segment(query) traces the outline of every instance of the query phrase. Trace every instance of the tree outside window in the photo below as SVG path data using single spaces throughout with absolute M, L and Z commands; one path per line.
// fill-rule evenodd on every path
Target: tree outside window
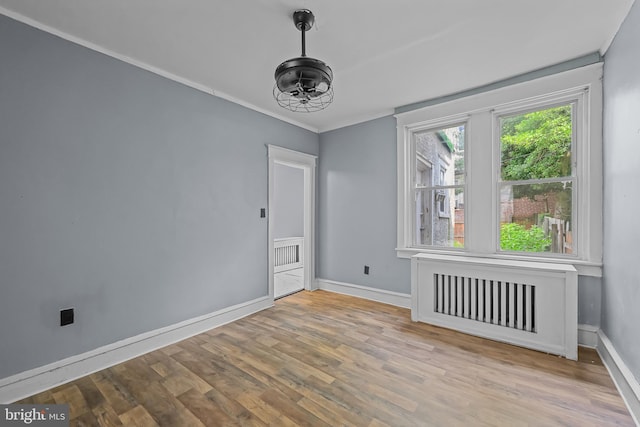
M 500 128 L 501 171 L 500 176 L 500 249 L 504 251 L 528 252 L 573 253 L 573 235 L 572 198 L 574 183 L 574 177 L 572 153 L 573 137 L 573 105 L 569 104 L 521 114 L 500 117 Z

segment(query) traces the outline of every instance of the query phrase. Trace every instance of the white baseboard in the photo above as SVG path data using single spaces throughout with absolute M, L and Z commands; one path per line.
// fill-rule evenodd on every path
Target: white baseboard
M 597 348 L 598 342 L 598 335 L 599 327 L 594 326 L 585 324 L 578 324 L 578 344 L 581 346 L 591 348 Z
M 236 305 L 172 325 L 141 334 L 77 355 L 37 368 L 14 375 L 0 380 L 0 403 L 10 403 L 98 371 L 198 334 L 234 321 L 241 318 L 273 306 L 273 299 L 265 296 L 254 300 Z
M 358 285 L 318 278 L 316 281 L 318 289 L 329 291 L 384 303 L 405 308 L 410 308 L 411 302 L 411 298 L 410 294 L 405 294 Z
M 597 350 L 601 358 L 630 412 L 636 424 L 640 427 L 640 385 L 630 370 L 622 359 L 609 339 L 600 329 L 598 332 L 598 341 Z

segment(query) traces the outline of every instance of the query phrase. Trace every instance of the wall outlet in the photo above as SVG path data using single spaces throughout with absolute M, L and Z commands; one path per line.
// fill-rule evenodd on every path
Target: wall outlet
M 261 208 L 260 211 L 260 216 L 261 218 L 265 218 L 266 216 L 266 210 L 265 208 Z
M 64 309 L 60 310 L 60 326 L 64 326 L 66 325 L 73 324 L 74 322 L 74 309 L 72 308 L 67 308 L 69 309 Z
M 364 268 L 364 274 L 367 275 L 369 274 L 369 266 L 365 265 Z

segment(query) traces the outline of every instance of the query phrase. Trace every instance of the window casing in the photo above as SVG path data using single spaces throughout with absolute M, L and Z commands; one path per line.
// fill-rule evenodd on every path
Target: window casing
M 601 276 L 602 255 L 602 143 L 601 139 L 602 119 L 602 64 L 595 64 L 574 70 L 396 115 L 398 134 L 398 197 L 397 252 L 399 257 L 408 257 L 421 252 L 432 252 L 500 258 L 561 262 L 572 263 L 581 275 Z M 446 214 L 446 207 L 454 206 L 458 218 L 463 213 L 463 245 L 447 246 L 422 243 L 417 237 L 418 215 L 415 174 L 418 170 L 414 142 L 416 134 L 464 124 L 465 141 L 462 156 L 464 160 L 464 175 L 457 192 L 464 195 L 460 199 L 455 191 L 450 191 L 452 203 L 446 202 L 438 206 L 436 214 Z M 501 172 L 501 120 L 521 114 L 552 108 L 559 106 L 570 106 L 572 127 L 569 171 L 551 178 L 534 177 L 531 181 L 503 179 Z M 501 242 L 501 195 L 519 185 L 533 187 L 524 192 L 522 187 L 516 189 L 518 194 L 527 193 L 538 201 L 540 194 L 546 194 L 543 187 L 561 188 L 562 197 L 570 199 L 571 213 L 549 226 L 564 227 L 571 240 L 561 242 L 570 248 L 562 253 L 549 250 L 530 252 L 503 248 Z M 432 186 L 436 188 L 446 170 L 438 161 L 425 167 L 430 169 Z M 544 223 L 542 212 L 536 219 Z M 451 218 L 455 212 L 447 212 Z

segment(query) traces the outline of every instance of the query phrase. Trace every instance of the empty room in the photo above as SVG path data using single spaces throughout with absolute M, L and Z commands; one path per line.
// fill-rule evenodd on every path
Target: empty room
M 283 0 L 249 2 L 141 0 L 0 0 L 0 425 L 113 426 L 640 426 L 640 232 L 635 213 L 640 205 L 640 5 L 631 0 L 452 1 L 346 2 Z

